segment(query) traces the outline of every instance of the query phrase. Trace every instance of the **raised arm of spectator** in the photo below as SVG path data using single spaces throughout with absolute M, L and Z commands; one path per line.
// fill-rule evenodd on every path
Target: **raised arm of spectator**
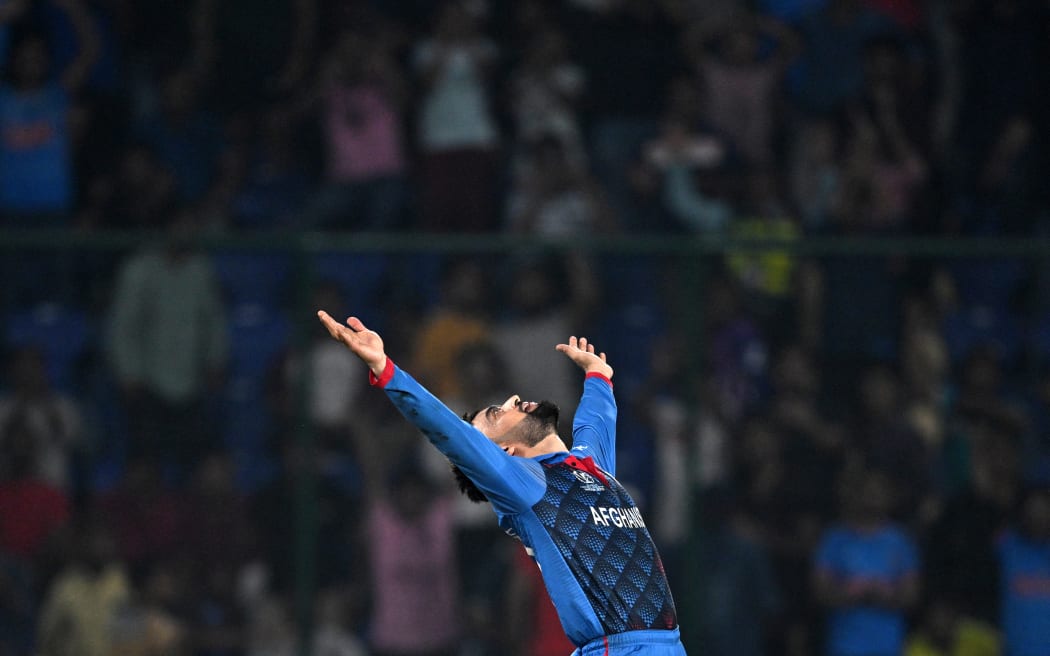
M 78 43 L 78 54 L 62 73 L 61 82 L 67 92 L 73 93 L 80 89 L 87 80 L 100 52 L 100 39 L 92 17 L 82 0 L 55 0 L 56 5 L 66 12 L 68 18 L 74 29 Z
M 717 233 L 725 230 L 732 216 L 732 209 L 727 203 L 705 196 L 696 186 L 693 179 L 693 169 L 683 162 L 674 162 L 666 171 L 664 179 L 663 198 L 668 211 L 681 223 L 698 233 Z

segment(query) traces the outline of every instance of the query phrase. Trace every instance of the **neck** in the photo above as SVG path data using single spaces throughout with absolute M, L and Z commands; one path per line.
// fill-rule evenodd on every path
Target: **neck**
M 520 447 L 521 451 L 514 455 L 530 458 L 548 454 L 568 451 L 568 447 L 560 437 L 555 433 L 551 433 L 535 445 L 530 447 Z

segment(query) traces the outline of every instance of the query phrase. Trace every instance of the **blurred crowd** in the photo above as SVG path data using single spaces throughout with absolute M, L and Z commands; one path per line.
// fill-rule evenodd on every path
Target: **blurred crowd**
M 632 487 L 666 562 L 690 652 L 738 656 L 1050 656 L 1050 260 L 989 254 L 866 255 L 846 252 L 804 258 L 782 249 L 709 256 L 560 251 L 446 256 L 429 252 L 311 252 L 304 267 L 291 252 L 201 248 L 199 237 L 329 232 L 540 236 L 567 243 L 597 236 L 707 235 L 799 241 L 809 236 L 1045 237 L 1050 228 L 1049 187 L 1050 1 L 1014 0 L 0 0 L 0 227 L 7 238 L 45 229 L 83 235 L 141 231 L 143 245 L 131 251 L 1 247 L 4 380 L 0 386 L 0 656 L 286 655 L 307 638 L 319 656 L 546 656 L 570 653 L 533 565 L 483 508 L 457 496 L 446 464 L 367 382 L 362 366 L 305 316 L 311 308 L 357 314 L 383 334 L 390 355 L 460 413 L 518 394 L 559 403 L 566 432 L 581 382 L 552 346 L 577 333 L 602 346 L 616 370 L 620 479 Z

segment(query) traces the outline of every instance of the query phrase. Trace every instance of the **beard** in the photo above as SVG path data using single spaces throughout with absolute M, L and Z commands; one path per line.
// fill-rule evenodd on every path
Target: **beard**
M 540 421 L 545 426 L 556 432 L 557 431 L 560 412 L 559 406 L 551 401 L 540 401 L 537 406 L 529 415 L 529 417 Z
M 552 433 L 557 433 L 558 423 L 560 411 L 557 405 L 549 401 L 540 401 L 534 410 L 511 431 L 504 439 L 518 441 L 528 446 L 534 446 Z

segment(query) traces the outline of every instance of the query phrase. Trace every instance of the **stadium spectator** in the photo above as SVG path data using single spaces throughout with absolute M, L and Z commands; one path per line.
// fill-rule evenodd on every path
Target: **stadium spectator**
M 655 99 L 664 97 L 671 81 L 684 68 L 678 56 L 679 26 L 667 9 L 667 4 L 645 0 L 626 0 L 622 2 L 592 2 L 574 0 L 568 3 L 565 21 L 567 31 L 573 35 L 573 54 L 583 69 L 588 81 L 588 93 L 581 113 L 589 128 L 587 138 L 594 172 L 609 198 L 609 203 L 627 230 L 637 230 L 643 227 L 634 215 L 635 207 L 629 191 L 628 166 L 637 158 L 640 147 L 657 133 L 661 106 Z
M 749 416 L 742 419 L 736 426 L 733 442 L 734 481 L 739 493 L 740 521 L 759 535 L 772 563 L 776 585 L 785 599 L 792 599 L 791 604 L 785 604 L 779 626 L 771 628 L 771 641 L 774 653 L 799 654 L 813 654 L 819 641 L 813 634 L 817 626 L 815 610 L 807 574 L 812 553 L 817 544 L 825 519 L 802 494 L 799 484 L 798 466 L 791 462 L 793 446 L 775 421 L 768 417 Z
M 928 111 L 918 98 L 920 91 L 901 84 L 900 61 L 902 54 L 895 40 L 883 39 L 866 45 L 866 79 L 859 102 L 848 109 L 850 125 L 845 145 L 845 162 L 839 230 L 843 232 L 885 232 L 914 230 L 915 213 L 922 185 L 929 174 L 928 165 L 916 135 L 927 135 L 930 129 Z
M 71 123 L 71 114 L 76 96 L 86 79 L 98 53 L 98 37 L 91 20 L 81 0 L 55 0 L 75 27 L 79 43 L 79 55 L 56 77 L 51 77 L 49 49 L 46 34 L 30 32 L 13 44 L 10 58 L 9 79 L 0 89 L 0 209 L 6 225 L 41 228 L 65 224 L 76 200 L 76 178 L 73 166 L 74 129 Z
M 357 230 L 392 230 L 405 227 L 406 209 L 409 200 L 408 167 L 403 131 L 403 112 L 408 91 L 406 81 L 384 34 L 368 35 L 352 30 L 340 35 L 336 46 L 326 60 L 323 75 L 316 92 L 323 122 L 327 161 L 325 184 L 304 210 L 304 225 Z
M 547 137 L 556 138 L 573 168 L 584 166 L 586 155 L 578 116 L 579 106 L 586 90 L 586 76 L 582 68 L 570 58 L 568 38 L 553 27 L 547 27 L 532 36 L 523 54 L 521 64 L 509 75 L 510 103 L 514 115 L 517 149 L 527 149 L 528 145 Z
M 721 275 L 712 279 L 707 287 L 707 301 L 705 305 L 705 330 L 707 337 L 706 359 L 710 369 L 713 412 L 732 424 L 757 408 L 768 384 L 769 346 L 760 325 L 746 308 L 740 285 L 731 276 Z
M 649 376 L 639 384 L 630 402 L 639 421 L 651 429 L 653 456 L 653 483 L 652 498 L 661 500 L 652 509 L 650 522 L 654 538 L 660 546 L 672 589 L 680 589 L 687 584 L 683 579 L 683 560 L 687 555 L 686 544 L 689 537 L 690 495 L 695 485 L 707 486 L 715 476 L 709 475 L 726 462 L 707 457 L 710 452 L 700 446 L 706 431 L 717 432 L 725 426 L 709 419 L 712 414 L 707 407 L 699 411 L 706 416 L 697 419 L 689 405 L 688 393 L 679 384 L 684 374 L 684 342 L 679 336 L 669 335 L 658 340 L 650 352 Z M 702 471 L 694 475 L 693 466 L 698 458 Z M 715 423 L 714 430 L 710 427 L 707 423 Z
M 263 599 L 253 607 L 248 620 L 246 645 L 245 652 L 246 656 L 294 656 L 296 652 L 296 634 L 291 611 L 287 602 L 281 598 Z
M 69 553 L 70 562 L 51 583 L 41 610 L 39 622 L 39 639 L 36 652 L 42 656 L 62 656 L 72 653 L 88 656 L 111 656 L 114 652 L 114 628 L 120 614 L 132 594 L 131 585 L 123 566 L 117 558 L 112 538 L 102 526 L 87 519 L 76 531 Z
M 796 131 L 789 159 L 791 202 L 797 212 L 804 231 L 809 234 L 819 234 L 840 221 L 839 214 L 842 209 L 843 162 L 838 131 L 831 120 L 813 120 L 802 125 Z
M 287 110 L 276 109 L 260 117 L 252 125 L 257 136 L 250 130 L 230 145 L 220 158 L 218 178 L 205 203 L 216 216 L 216 223 L 246 230 L 289 228 L 301 224 L 300 211 L 306 200 L 312 181 L 305 163 L 297 132 L 299 126 Z
M 367 511 L 372 613 L 370 644 L 372 652 L 377 655 L 428 656 L 454 654 L 460 635 L 459 595 L 451 498 L 446 494 L 442 494 L 417 466 L 404 463 L 393 469 L 376 460 L 377 471 L 369 472 Z
M 935 597 L 927 603 L 921 622 L 909 635 L 903 656 L 999 656 L 1002 652 L 1001 637 L 992 625 L 966 616 L 949 602 L 941 598 Z
M 207 413 L 207 392 L 217 388 L 228 350 L 224 308 L 220 302 L 211 262 L 193 246 L 196 216 L 186 211 L 175 214 L 168 225 L 164 242 L 159 247 L 151 245 L 128 258 L 122 266 L 114 292 L 109 343 L 114 373 L 123 393 L 131 434 L 131 452 L 177 461 L 183 468 L 183 475 L 211 441 Z
M 731 141 L 748 164 L 762 167 L 772 163 L 774 142 L 778 125 L 775 119 L 775 99 L 787 68 L 798 55 L 800 48 L 797 35 L 785 25 L 767 16 L 756 14 L 733 17 L 724 23 L 703 23 L 696 25 L 686 37 L 686 46 L 691 64 L 699 75 L 706 101 L 706 119 L 714 130 Z M 775 44 L 772 50 L 763 47 L 769 40 Z
M 230 656 L 243 653 L 247 645 L 247 614 L 237 598 L 238 571 L 231 562 L 202 562 L 192 577 L 191 591 L 187 601 L 186 620 L 189 628 L 188 633 L 192 652 L 200 656 Z
M 726 256 L 728 270 L 735 276 L 757 316 L 765 320 L 782 311 L 790 296 L 798 259 L 786 250 L 771 249 L 752 253 L 731 253 Z M 738 204 L 739 216 L 729 225 L 729 235 L 743 239 L 766 239 L 790 242 L 800 239 L 799 225 L 785 201 L 782 191 L 783 181 L 775 172 L 766 170 L 753 172 L 748 178 L 746 199 Z
M 844 515 L 842 523 L 832 525 L 824 534 L 814 556 L 814 587 L 817 598 L 828 610 L 826 653 L 831 656 L 882 655 L 888 656 L 900 654 L 904 645 L 907 613 L 917 603 L 920 585 L 920 566 L 917 546 L 911 536 L 888 520 L 894 492 L 889 479 L 870 469 L 852 477 L 857 489 L 843 490 Z
M 737 520 L 734 500 L 727 489 L 711 488 L 704 495 L 700 506 L 706 533 L 699 547 L 708 553 L 696 569 L 705 583 L 701 606 L 703 614 L 691 619 L 695 627 L 695 644 L 702 649 L 728 656 L 760 656 L 766 652 L 767 630 L 780 610 L 781 601 L 769 559 L 762 542 Z
M 1045 656 L 1050 653 L 1050 646 L 1046 638 L 1050 633 L 1050 490 L 1045 485 L 1028 490 L 1022 498 L 1017 519 L 1001 538 L 998 545 L 998 554 L 1001 576 L 1001 616 L 1006 654 L 1020 656 Z
M 731 164 L 730 146 L 725 140 L 704 128 L 693 106 L 692 94 L 677 83 L 671 97 L 674 105 L 665 118 L 658 135 L 642 145 L 640 160 L 632 171 L 631 180 L 634 189 L 644 197 L 651 196 L 659 199 L 662 215 L 666 215 L 674 229 L 700 233 L 724 233 L 734 215 L 733 199 L 731 195 L 732 177 L 728 170 Z
M 1019 453 L 1011 427 L 997 421 L 993 416 L 973 423 L 966 438 L 972 451 L 964 457 L 969 467 L 965 487 L 948 496 L 943 513 L 931 529 L 929 539 L 928 578 L 930 586 L 966 614 L 990 623 L 998 622 L 999 577 L 995 549 L 996 540 L 1006 527 L 1011 511 L 1019 501 L 1021 487 Z M 968 445 L 945 444 L 945 460 L 960 459 L 958 450 Z
M 328 585 L 335 585 L 363 577 L 351 566 L 360 548 L 352 524 L 345 517 L 345 509 L 354 505 L 358 500 L 333 481 L 333 477 L 326 475 L 322 453 L 316 443 L 309 447 L 300 444 L 296 435 L 278 436 L 280 461 L 277 475 L 252 496 L 250 506 L 252 522 L 258 530 L 260 556 L 266 568 L 269 588 L 285 597 L 294 591 L 298 542 L 296 510 L 305 476 L 315 476 L 313 503 L 315 510 L 317 539 L 314 543 L 314 560 L 318 580 Z
M 316 613 L 316 637 L 313 644 L 314 652 L 318 656 L 368 656 L 364 643 L 353 631 L 354 615 L 352 609 L 354 603 L 347 593 L 337 590 L 329 589 L 322 592 L 317 602 Z
M 216 181 L 218 159 L 222 149 L 222 129 L 217 117 L 201 106 L 201 81 L 191 71 L 179 70 L 166 77 L 158 89 L 159 100 L 157 109 L 141 119 L 135 129 L 137 139 L 150 148 L 157 156 L 162 165 L 173 174 L 179 200 L 188 203 L 200 202 Z
M 294 350 L 275 365 L 271 373 L 268 393 L 278 425 L 271 432 L 278 436 L 294 431 L 298 401 L 295 387 L 301 373 L 306 367 L 320 384 L 311 387 L 308 400 L 309 414 L 313 429 L 317 431 L 316 440 L 323 450 L 343 451 L 348 437 L 364 430 L 358 425 L 361 409 L 360 397 L 365 385 L 354 373 L 354 360 L 344 350 L 335 350 L 330 339 L 324 339 L 326 332 L 318 331 L 303 354 Z M 312 296 L 314 301 L 327 303 L 338 312 L 347 306 L 342 287 L 333 281 L 327 280 L 318 283 L 314 288 Z
M 926 317 L 918 324 L 906 318 L 900 353 L 901 374 L 904 391 L 906 419 L 911 428 L 920 436 L 930 453 L 936 457 L 941 451 L 947 437 L 949 366 L 946 344 L 933 325 L 927 303 L 920 302 L 922 314 Z M 915 313 L 914 306 L 911 311 L 905 310 L 905 318 Z
M 26 565 L 42 564 L 43 556 L 54 548 L 59 537 L 71 518 L 72 507 L 69 495 L 36 473 L 34 438 L 30 428 L 21 422 L 9 426 L 2 450 L 3 478 L 0 482 L 0 554 Z
M 799 27 L 805 46 L 800 62 L 801 70 L 792 87 L 792 97 L 795 103 L 808 113 L 817 114 L 834 112 L 859 96 L 863 82 L 863 64 L 864 46 L 871 39 L 890 33 L 893 28 L 889 20 L 856 0 L 828 0 L 825 6 L 815 7 L 799 21 Z
M 139 582 L 128 601 L 121 609 L 112 629 L 114 654 L 122 656 L 161 656 L 187 653 L 187 627 L 178 612 L 181 604 L 185 602 L 184 581 L 180 581 L 178 568 L 167 562 L 158 562 L 140 575 L 132 578 Z
M 421 88 L 417 140 L 420 153 L 420 201 L 422 228 L 432 231 L 451 232 L 481 232 L 493 229 L 496 203 L 496 158 L 500 139 L 499 128 L 492 114 L 489 79 L 499 53 L 497 47 L 480 29 L 479 18 L 463 0 L 454 0 L 439 8 L 432 34 L 418 44 L 413 54 L 413 63 Z
M 421 320 L 415 339 L 412 359 L 421 379 L 427 381 L 438 394 L 455 397 L 459 394 L 459 382 L 453 365 L 462 349 L 471 344 L 487 340 L 492 330 L 487 313 L 489 298 L 489 281 L 478 260 L 447 261 L 441 274 L 441 288 L 438 303 Z
M 203 571 L 214 569 L 234 581 L 239 574 L 239 570 L 256 552 L 257 530 L 252 521 L 247 497 L 236 488 L 232 461 L 229 455 L 219 450 L 202 457 L 196 467 L 185 496 L 180 552 Z
M 99 495 L 92 509 L 106 526 L 113 538 L 117 553 L 134 577 L 142 576 L 163 560 L 171 558 L 181 553 L 187 520 L 179 493 L 166 486 L 160 463 L 146 458 L 136 457 L 127 462 L 123 476 L 114 488 Z
M 82 432 L 82 419 L 80 407 L 73 398 L 54 389 L 50 385 L 43 356 L 39 351 L 27 347 L 10 354 L 10 392 L 0 397 L 0 447 L 17 432 L 31 439 L 32 469 L 37 477 L 53 486 L 67 490 L 71 488 L 73 454 L 81 446 Z
M 890 515 L 910 527 L 919 519 L 926 504 L 931 502 L 933 464 L 931 455 L 908 421 L 903 402 L 899 379 L 894 371 L 884 364 L 874 364 L 861 372 L 857 385 L 857 407 L 848 430 L 849 440 L 847 458 L 859 463 L 861 467 L 880 471 L 891 480 L 896 493 Z
M 599 186 L 586 170 L 572 163 L 563 145 L 555 136 L 545 137 L 530 145 L 527 163 L 508 199 L 508 230 L 515 233 L 558 238 L 565 238 L 589 234 L 607 234 L 617 229 L 612 213 Z

